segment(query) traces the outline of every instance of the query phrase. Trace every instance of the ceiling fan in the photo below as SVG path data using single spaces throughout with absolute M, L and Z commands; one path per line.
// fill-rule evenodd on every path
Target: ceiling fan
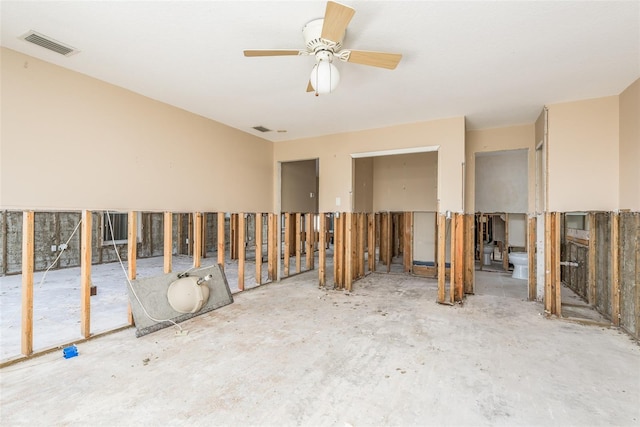
M 331 93 L 337 87 L 340 78 L 338 68 L 333 64 L 333 60 L 337 58 L 343 61 L 389 69 L 395 69 L 401 58 L 402 54 L 344 49 L 342 45 L 347 26 L 355 13 L 353 8 L 328 0 L 324 17 L 313 20 L 306 24 L 302 31 L 306 49 L 266 50 L 244 50 L 245 57 L 273 56 L 307 56 L 311 55 L 315 56 L 316 62 L 312 70 L 306 92 L 315 92 L 315 95 Z

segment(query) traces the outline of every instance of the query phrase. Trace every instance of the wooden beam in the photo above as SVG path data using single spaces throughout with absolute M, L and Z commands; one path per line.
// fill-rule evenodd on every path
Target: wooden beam
M 611 314 L 613 326 L 620 326 L 620 269 L 619 246 L 620 241 L 619 234 L 619 214 L 614 212 L 611 215 L 611 289 L 612 309 Z
M 137 275 L 137 221 L 138 215 L 136 211 L 131 211 L 128 213 L 127 244 L 128 276 L 130 281 L 135 280 Z M 130 303 L 128 303 L 128 325 L 135 325 Z M 88 335 L 84 336 L 88 338 Z
M 386 233 L 385 237 L 386 243 L 386 252 L 385 256 L 387 269 L 387 273 L 389 273 L 391 268 L 392 256 L 394 244 L 393 241 L 392 218 L 392 214 L 387 212 L 386 219 Z
M 528 301 L 536 301 L 536 287 L 537 283 L 536 266 L 536 217 L 534 216 L 528 218 L 527 248 L 528 260 L 528 270 L 529 274 L 528 281 Z
M 246 244 L 246 213 L 238 213 L 237 234 L 238 262 L 238 289 L 243 292 L 245 288 L 245 272 Z
M 357 249 L 357 268 L 358 266 L 357 276 L 361 278 L 365 276 L 365 251 L 367 234 L 366 233 L 366 214 L 362 213 L 358 213 L 358 219 L 357 240 L 358 244 Z
M 553 230 L 554 234 L 553 238 L 554 242 L 553 246 L 554 252 L 552 255 L 553 262 L 552 263 L 554 270 L 554 282 L 553 280 L 555 291 L 555 314 L 560 317 L 562 316 L 561 303 L 561 293 L 562 289 L 561 274 L 561 267 L 560 263 L 561 259 L 561 212 L 554 212 L 554 226 Z
M 230 257 L 233 261 L 238 259 L 238 213 L 232 213 L 230 217 Z
M 263 235 L 263 213 L 255 213 L 255 240 L 254 238 L 255 245 L 255 265 L 256 269 L 255 274 L 255 280 L 258 285 L 262 284 L 262 257 Z
M 552 314 L 552 301 L 555 301 L 555 297 L 552 293 L 551 272 L 552 268 L 551 261 L 552 244 L 551 243 L 551 212 L 544 212 L 544 258 L 545 278 L 544 282 L 545 286 L 544 291 L 544 307 L 547 314 Z
M 201 265 L 202 249 L 202 244 L 203 240 L 202 231 L 203 231 L 202 226 L 203 220 L 201 211 L 194 214 L 195 219 L 193 227 L 192 235 L 194 236 L 193 253 L 193 267 L 198 269 Z
M 464 241 L 465 251 L 464 286 L 464 294 L 474 294 L 474 281 L 475 259 L 475 214 L 468 214 L 464 215 L 465 221 Z
M 437 213 L 437 269 L 438 291 L 438 303 L 445 303 L 445 284 L 446 264 L 445 266 L 446 258 L 446 240 L 445 242 L 446 234 L 446 220 L 444 215 L 440 213 Z
M 22 298 L 21 327 L 21 351 L 23 355 L 28 356 L 33 353 L 33 284 L 34 262 L 34 247 L 35 217 L 33 211 L 23 211 L 22 240 Z M 5 251 L 4 256 L 8 257 Z
M 334 219 L 334 280 L 336 289 L 342 289 L 344 286 L 344 267 L 343 263 L 344 259 L 344 246 L 343 242 L 344 230 L 344 214 L 337 213 Z
M 479 268 L 482 272 L 484 263 L 484 233 L 486 225 L 485 221 L 486 219 L 485 214 L 480 214 L 479 219 L 479 225 L 480 223 L 479 232 L 479 240 L 478 238 L 479 246 Z
M 277 280 L 277 264 L 279 259 L 277 251 L 277 243 L 278 239 L 277 226 L 277 218 L 280 217 L 273 213 L 269 213 L 268 216 L 267 244 L 268 260 L 268 264 L 267 268 L 268 272 L 268 280 L 273 281 Z
M 224 271 L 225 264 L 225 216 L 224 212 L 218 212 L 217 215 L 217 262 Z
M 345 271 L 344 275 L 345 279 L 344 284 L 347 291 L 352 291 L 353 273 L 353 256 L 352 251 L 354 250 L 354 246 L 352 230 L 353 226 L 353 218 L 354 214 L 350 212 L 344 214 L 344 221 L 345 225 L 344 228 L 345 266 Z
M 305 240 L 306 246 L 305 250 L 306 254 L 305 259 L 305 265 L 307 270 L 312 270 L 314 267 L 314 244 L 313 240 L 314 234 L 314 229 L 313 225 L 314 219 L 314 213 L 307 213 L 305 216 Z
M 301 213 L 297 212 L 295 215 L 295 251 L 296 273 L 301 273 L 301 256 L 302 242 Z
M 87 338 L 90 336 L 90 299 L 91 277 L 92 253 L 92 215 L 91 211 L 84 210 L 82 213 L 81 238 L 81 258 L 80 281 L 81 314 L 80 324 L 82 337 Z
M 464 296 L 464 283 L 463 279 L 464 275 L 465 259 L 464 233 L 465 219 L 464 214 L 454 214 L 455 224 L 455 257 L 456 259 L 455 270 L 451 269 L 451 275 L 455 277 L 454 283 L 455 287 L 455 301 L 462 301 Z M 453 240 L 453 233 L 452 238 Z
M 455 220 L 455 215 L 457 214 L 452 214 L 450 221 L 450 234 L 449 238 L 450 242 L 450 261 L 449 300 L 451 304 L 455 303 L 455 290 L 456 286 L 455 281 L 456 274 L 455 273 L 457 265 L 456 252 L 456 245 L 457 243 L 455 237 L 457 233 L 456 227 L 457 223 Z
M 368 242 L 367 247 L 368 267 L 369 271 L 375 271 L 375 265 L 376 261 L 375 257 L 376 251 L 375 225 L 375 213 L 367 213 L 367 226 Z
M 165 274 L 171 273 L 172 269 L 172 249 L 173 245 L 172 236 L 173 225 L 172 222 L 173 216 L 171 212 L 164 212 L 163 220 L 164 236 L 163 234 L 164 244 L 164 263 L 163 270 Z
M 319 281 L 319 287 L 324 287 L 326 283 L 326 226 L 327 218 L 324 213 L 320 213 L 319 216 Z
M 411 273 L 412 269 L 413 261 L 413 212 L 404 212 L 403 214 L 404 218 L 403 223 L 403 267 L 405 273 Z
M 285 277 L 289 276 L 290 272 L 290 255 L 291 247 L 290 249 L 291 233 L 292 233 L 291 226 L 291 214 L 288 212 L 284 214 L 284 248 L 283 255 L 284 265 L 284 269 L 283 273 Z

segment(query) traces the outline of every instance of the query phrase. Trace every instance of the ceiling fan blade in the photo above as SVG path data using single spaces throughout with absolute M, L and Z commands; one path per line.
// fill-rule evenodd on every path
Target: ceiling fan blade
M 346 28 L 355 13 L 354 9 L 349 7 L 332 1 L 328 1 L 326 8 L 321 36 L 321 38 L 336 42 L 340 42 L 344 36 Z
M 351 50 L 347 60 L 349 62 L 365 65 L 379 67 L 389 69 L 395 69 L 402 57 L 402 54 L 397 54 L 381 52 Z
M 314 90 L 313 85 L 312 87 L 311 81 L 309 81 L 307 87 L 306 92 L 313 92 Z
M 302 55 L 304 51 L 298 49 L 296 50 L 288 49 L 290 50 L 244 50 L 244 56 L 248 57 L 271 56 L 293 56 Z

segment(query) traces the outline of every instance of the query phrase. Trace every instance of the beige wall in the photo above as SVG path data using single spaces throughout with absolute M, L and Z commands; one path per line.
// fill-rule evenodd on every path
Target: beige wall
M 619 152 L 619 111 L 618 96 L 600 98 L 552 105 L 548 107 L 548 146 L 549 211 L 575 211 L 598 210 L 610 211 L 618 208 Z
M 622 209 L 630 209 L 634 211 L 640 211 L 640 79 L 638 79 L 624 91 L 619 95 L 619 105 L 620 147 L 619 166 L 620 170 L 619 181 L 620 188 L 619 199 L 619 207 Z
M 354 212 L 373 212 L 373 191 L 374 187 L 373 174 L 373 158 L 369 157 L 365 158 L 354 159 Z
M 3 209 L 83 209 L 205 211 L 271 211 L 273 207 L 273 144 L 267 141 L 207 119 L 144 97 L 126 90 L 7 49 L 1 49 L 1 106 L 2 110 L 0 158 L 0 204 Z
M 373 162 L 373 211 L 437 211 L 437 186 L 438 152 L 425 152 L 408 154 L 374 157 Z
M 279 162 L 319 157 L 320 173 L 320 190 L 319 208 L 320 212 L 351 211 L 354 204 L 352 198 L 352 154 L 420 147 L 438 146 L 438 196 L 440 200 L 440 211 L 451 210 L 459 213 L 462 208 L 462 164 L 464 160 L 464 117 L 448 119 L 331 135 L 284 142 L 279 142 L 274 145 L 275 161 Z M 340 198 L 340 206 L 335 202 Z M 279 178 L 274 176 L 276 183 Z
M 465 181 L 465 212 L 472 213 L 476 211 L 475 202 L 475 154 L 479 153 L 518 149 L 528 149 L 528 210 L 533 211 L 535 204 L 535 131 L 534 124 L 517 126 L 470 131 L 466 132 L 466 141 L 465 156 L 466 160 Z
M 316 185 L 317 181 L 316 170 L 316 159 L 308 160 L 282 163 L 281 167 L 282 181 L 281 193 L 282 197 L 282 212 L 298 212 L 305 213 L 310 212 L 315 213 L 317 210 L 317 190 Z

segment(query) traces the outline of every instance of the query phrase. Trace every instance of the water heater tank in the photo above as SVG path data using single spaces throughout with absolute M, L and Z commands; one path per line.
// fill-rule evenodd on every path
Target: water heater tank
M 189 276 L 180 278 L 171 283 L 167 292 L 167 296 L 169 303 L 174 310 L 181 313 L 194 313 L 199 311 L 206 303 L 209 297 L 209 288 L 206 282 L 196 276 Z

